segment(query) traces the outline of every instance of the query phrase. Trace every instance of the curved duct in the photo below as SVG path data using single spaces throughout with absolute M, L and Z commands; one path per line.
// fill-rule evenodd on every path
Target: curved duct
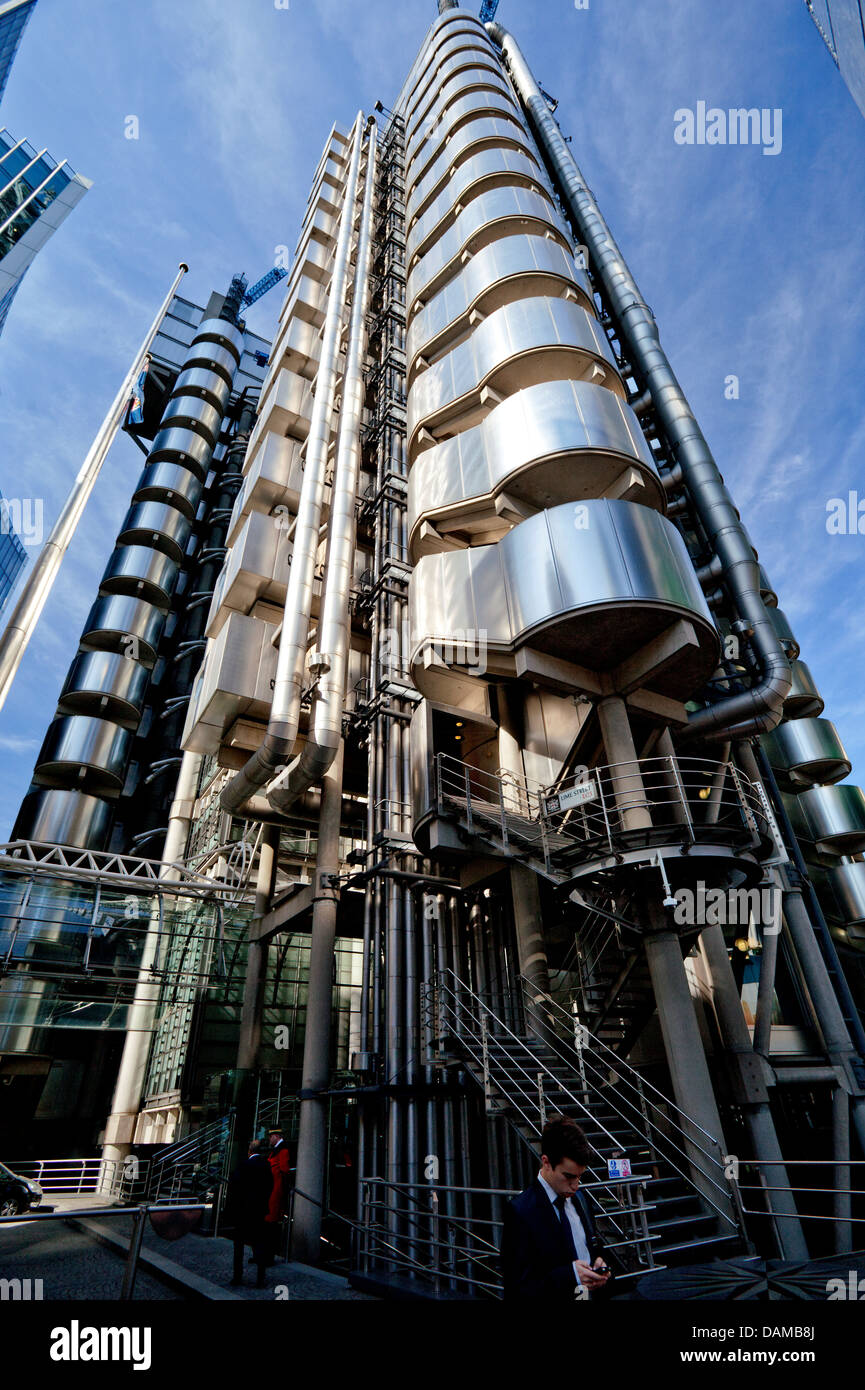
M 287 764 L 293 752 L 299 725 L 315 567 L 325 483 L 326 465 L 335 392 L 341 330 L 358 185 L 363 127 L 360 111 L 353 127 L 353 147 L 338 238 L 309 434 L 303 486 L 295 526 L 293 555 L 284 612 L 271 715 L 262 744 L 220 793 L 222 809 L 236 814 L 247 800 Z
M 744 738 L 773 729 L 782 717 L 784 701 L 791 689 L 790 667 L 760 595 L 761 583 L 757 560 L 707 443 L 660 344 L 656 323 L 559 129 L 516 41 L 500 24 L 487 23 L 486 30 L 503 51 L 511 76 L 541 145 L 558 180 L 566 208 L 587 247 L 627 343 L 629 356 L 647 385 L 656 413 L 676 450 L 678 464 L 709 542 L 723 564 L 723 574 L 739 613 L 750 629 L 762 676 L 751 690 L 729 695 L 717 703 L 691 714 L 686 734 L 712 739 Z

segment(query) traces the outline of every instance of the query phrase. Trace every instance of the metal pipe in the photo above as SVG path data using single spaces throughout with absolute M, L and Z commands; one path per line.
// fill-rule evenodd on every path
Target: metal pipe
M 685 395 L 660 344 L 657 325 L 540 90 L 516 41 L 499 23 L 491 22 L 484 27 L 501 48 L 517 91 L 560 188 L 564 204 L 585 246 L 621 329 L 626 355 L 638 368 L 652 396 L 656 414 L 674 446 L 683 477 L 712 550 L 722 562 L 725 578 L 739 613 L 752 632 L 752 642 L 763 674 L 752 690 L 729 695 L 716 704 L 692 713 L 685 734 L 707 738 L 742 737 L 768 731 L 779 723 L 792 682 L 790 666 L 761 597 L 758 561 L 715 461 Z
M 330 1078 L 330 1043 L 333 1000 L 333 971 L 339 892 L 333 881 L 339 870 L 339 842 L 344 746 L 341 741 L 334 762 L 323 777 L 323 801 L 318 840 L 308 982 L 308 995 L 301 1090 L 292 1245 L 292 1257 L 315 1265 L 320 1259 L 321 1227 L 327 1170 L 327 1102 L 321 1093 L 327 1091 Z
M 377 129 L 371 117 L 368 128 L 368 153 L 362 217 L 355 272 L 353 302 L 344 375 L 338 441 L 329 526 L 329 542 L 315 668 L 320 672 L 311 727 L 302 751 L 267 791 L 269 804 L 278 811 L 287 811 L 310 786 L 318 782 L 332 763 L 340 743 L 351 632 L 349 602 L 355 546 L 357 489 L 360 466 L 360 427 L 362 422 L 364 393 L 363 364 L 366 346 L 372 251 L 372 224 L 377 155 Z
M 129 1012 L 125 1040 L 109 1117 L 107 1121 L 102 1156 L 104 1162 L 123 1162 L 131 1147 L 145 1080 L 146 1068 L 161 982 L 150 973 L 156 959 L 161 933 L 161 921 L 155 912 L 151 917 L 144 942 L 134 999 Z M 202 759 L 200 754 L 185 752 L 178 777 L 159 874 L 160 879 L 171 879 L 177 862 L 184 854 L 194 811 Z
M 340 344 L 359 172 L 362 136 L 362 115 L 359 111 L 353 129 L 352 155 L 346 186 L 324 329 L 297 520 L 269 723 L 261 745 L 223 789 L 219 800 L 223 809 L 237 815 L 248 799 L 286 765 L 292 754 L 299 724 L 313 589 Z
M 97 433 L 56 522 L 32 570 L 25 580 L 21 594 L 0 638 L 0 708 L 2 708 L 27 646 L 42 612 L 61 564 L 125 413 L 144 362 L 183 276 L 188 270 L 186 263 L 180 263 L 178 273 L 143 341 Z

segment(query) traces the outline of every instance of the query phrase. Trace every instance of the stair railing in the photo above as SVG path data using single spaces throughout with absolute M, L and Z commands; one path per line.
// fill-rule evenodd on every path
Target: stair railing
M 580 1068 L 588 1075 L 589 1089 L 629 1126 L 644 1135 L 653 1155 L 657 1153 L 729 1224 L 743 1231 L 741 1204 L 736 1185 L 727 1182 L 720 1142 L 647 1080 L 583 1024 L 578 1022 L 581 1046 L 572 1041 L 575 1019 L 549 995 L 540 993 L 536 985 L 524 976 L 520 976 L 525 1016 L 541 1030 L 543 1042 L 569 1070 Z M 731 1202 L 739 1220 L 734 1221 L 688 1173 L 687 1167 L 697 1170 L 724 1203 Z M 615 1075 L 615 1085 L 608 1079 L 611 1073 Z M 694 1157 L 694 1151 L 700 1154 L 702 1162 Z

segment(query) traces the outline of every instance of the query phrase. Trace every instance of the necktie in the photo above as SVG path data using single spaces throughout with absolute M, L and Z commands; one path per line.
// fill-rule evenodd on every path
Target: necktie
M 562 1195 L 558 1195 L 555 1200 L 554 1204 L 557 1210 L 559 1219 L 570 1254 L 571 1260 L 577 1260 L 578 1256 L 572 1230 L 571 1224 L 568 1218 L 565 1208 L 566 1197 Z

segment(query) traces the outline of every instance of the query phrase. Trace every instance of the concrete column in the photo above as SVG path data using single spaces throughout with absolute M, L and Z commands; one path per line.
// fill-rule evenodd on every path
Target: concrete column
M 300 1115 L 292 1244 L 292 1258 L 316 1265 L 320 1258 L 320 1238 L 327 1163 L 327 1097 L 320 1094 L 328 1089 L 330 1080 L 330 1048 L 333 989 L 332 979 L 339 891 L 327 882 L 339 869 L 339 843 L 344 755 L 342 740 L 332 766 L 323 777 L 312 925 L 305 1041 L 300 1102 Z
M 518 957 L 521 974 L 539 991 L 549 993 L 548 967 L 543 935 L 538 881 L 534 872 L 523 864 L 511 863 L 510 878 Z M 506 806 L 516 814 L 526 814 L 528 808 L 519 790 L 526 785 L 522 757 L 522 727 L 513 693 L 500 686 L 497 692 L 500 722 L 499 733 L 499 763 L 502 770 L 513 775 L 511 788 L 506 787 Z
M 612 696 L 599 702 L 597 706 L 599 721 L 607 757 L 611 768 L 611 779 L 622 828 L 628 830 L 650 828 L 652 824 L 639 764 L 624 700 L 618 696 Z
M 689 1137 L 685 1143 L 695 1185 L 716 1210 L 736 1221 L 734 1207 L 723 1177 L 723 1167 L 717 1167 L 727 1152 L 708 1067 L 685 971 L 678 937 L 672 930 L 656 929 L 646 934 L 645 947 L 676 1104 L 684 1114 L 673 1117 Z M 725 1222 L 718 1227 L 724 1231 L 732 1230 Z M 690 1126 L 686 1117 L 695 1123 Z
M 262 1016 L 268 952 L 268 943 L 250 939 L 240 1025 L 236 1069 L 241 1073 L 256 1069 L 262 1029 Z M 264 825 L 260 844 L 254 910 L 250 925 L 250 937 L 254 935 L 269 910 L 275 884 L 280 831 L 277 825 Z
M 724 1046 L 724 1060 L 731 1078 L 734 1095 L 741 1107 L 752 1143 L 754 1158 L 771 1162 L 772 1166 L 761 1166 L 759 1172 L 769 1188 L 789 1188 L 790 1183 L 773 1122 L 761 1058 L 755 1054 L 742 1009 L 721 927 L 716 924 L 703 929 L 700 942 L 709 977 L 716 1017 Z M 769 1209 L 780 1217 L 774 1222 L 780 1257 L 789 1260 L 807 1260 L 809 1255 L 792 1192 L 770 1191 L 765 1194 Z

